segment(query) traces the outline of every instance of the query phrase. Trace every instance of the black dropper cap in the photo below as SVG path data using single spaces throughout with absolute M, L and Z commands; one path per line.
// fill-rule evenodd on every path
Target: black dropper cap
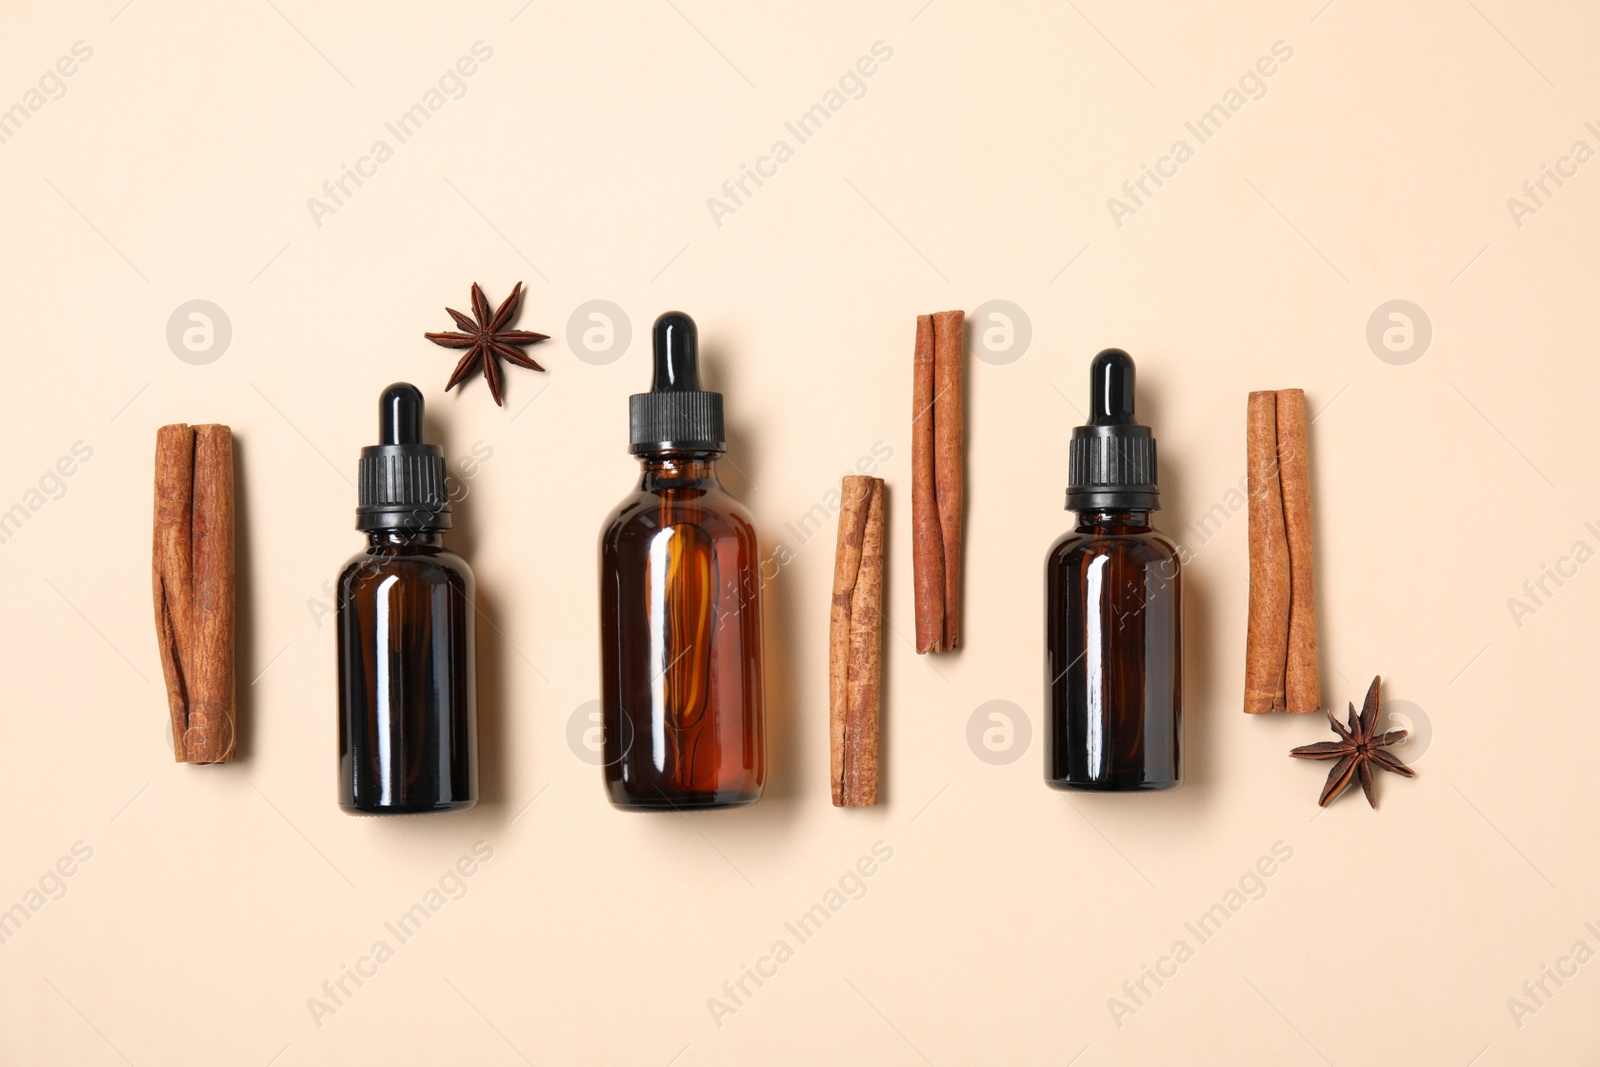
M 451 526 L 444 454 L 441 445 L 422 443 L 424 397 L 415 386 L 403 382 L 390 385 L 381 395 L 379 407 L 381 444 L 362 448 L 358 480 L 359 499 L 357 529 L 365 531 L 389 529 L 420 530 L 443 530 Z
M 1135 365 L 1130 355 L 1119 349 L 1106 349 L 1097 355 L 1091 365 L 1091 408 L 1089 424 L 1075 428 L 1069 447 L 1069 483 L 1066 493 L 1066 508 L 1073 511 L 1114 510 L 1158 510 L 1156 444 L 1149 428 L 1135 421 Z
M 722 394 L 699 389 L 697 328 L 691 316 L 672 310 L 657 318 L 653 328 L 653 380 L 650 392 L 630 396 L 630 452 L 635 453 L 663 451 L 724 452 L 725 444 Z

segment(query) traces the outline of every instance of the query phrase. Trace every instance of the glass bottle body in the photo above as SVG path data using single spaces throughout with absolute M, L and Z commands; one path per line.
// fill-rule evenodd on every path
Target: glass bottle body
M 465 560 L 445 549 L 438 531 L 390 531 L 370 532 L 367 550 L 352 557 L 341 570 L 336 589 L 338 648 L 340 804 L 346 811 L 368 814 L 411 814 L 471 808 L 478 797 L 477 723 L 475 673 L 474 578 Z
M 600 539 L 603 755 L 605 787 L 612 804 L 624 809 L 677 810 L 731 807 L 754 803 L 763 793 L 766 765 L 758 540 L 748 511 L 723 489 L 714 472 L 715 453 L 646 453 L 639 487 L 612 512 Z
M 1181 782 L 1181 580 L 1177 548 L 1149 526 L 1148 511 L 1094 511 L 1081 513 L 1077 527 L 1053 544 L 1046 562 L 1046 782 L 1054 788 L 1112 791 L 1168 789 Z

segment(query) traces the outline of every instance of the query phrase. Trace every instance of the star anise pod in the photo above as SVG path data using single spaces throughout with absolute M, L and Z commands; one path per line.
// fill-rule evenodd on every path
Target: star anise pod
M 1319 805 L 1326 806 L 1343 792 L 1357 776 L 1370 806 L 1376 808 L 1373 786 L 1372 766 L 1409 777 L 1415 777 L 1414 771 L 1384 749 L 1405 739 L 1409 732 L 1402 729 L 1375 735 L 1380 706 L 1380 677 L 1375 676 L 1366 695 L 1359 718 L 1352 703 L 1349 707 L 1348 725 L 1341 724 L 1331 711 L 1326 712 L 1335 732 L 1340 735 L 1340 740 L 1316 743 L 1295 748 L 1289 753 L 1296 758 L 1338 761 L 1331 770 L 1319 799 Z
M 503 406 L 503 389 L 499 359 L 503 358 L 519 366 L 538 371 L 544 369 L 524 353 L 520 347 L 546 340 L 548 335 L 528 331 L 504 329 L 516 312 L 522 292 L 520 280 L 504 302 L 491 314 L 488 301 L 478 283 L 471 286 L 471 297 L 475 320 L 447 306 L 447 311 L 463 332 L 431 332 L 423 334 L 427 339 L 444 347 L 469 349 L 455 368 L 446 386 L 446 391 L 460 384 L 476 370 L 481 368 L 496 404 Z

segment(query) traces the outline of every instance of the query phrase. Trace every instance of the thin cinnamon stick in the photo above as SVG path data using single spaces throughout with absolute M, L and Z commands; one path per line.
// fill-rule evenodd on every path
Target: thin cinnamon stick
M 878 803 L 885 484 L 880 478 L 853 475 L 843 478 L 843 506 L 840 514 L 830 624 L 830 761 L 833 805 L 840 807 L 872 806 Z
M 912 471 L 913 552 L 916 649 L 920 654 L 941 649 L 945 630 L 944 611 L 945 588 L 943 537 L 939 516 L 936 488 L 935 371 L 935 332 L 933 315 L 918 315 L 914 356 L 912 446 Z
M 169 425 L 158 429 L 155 464 L 153 564 L 155 617 L 158 641 L 172 722 L 174 754 L 182 761 L 184 731 L 187 725 L 186 688 L 180 667 L 179 634 L 190 632 L 191 555 L 193 495 L 194 430 L 186 425 Z
M 964 429 L 963 368 L 964 311 L 956 310 L 934 314 L 935 354 L 935 479 L 939 519 L 943 545 L 944 611 L 943 650 L 955 649 L 959 641 L 961 550 L 964 501 L 964 478 L 962 448 Z
M 1249 533 L 1249 608 L 1243 710 L 1255 714 L 1284 710 L 1288 650 L 1291 579 L 1277 452 L 1276 396 L 1269 390 L 1249 394 L 1247 413 L 1247 461 Z
M 177 424 L 161 427 L 157 434 L 153 550 L 153 589 L 156 627 L 172 723 L 174 755 L 178 762 L 217 763 L 230 761 L 235 754 L 236 728 L 234 640 L 235 621 L 234 493 L 232 436 L 228 426 Z
M 1293 713 L 1314 712 L 1321 707 L 1315 612 L 1309 461 L 1305 394 L 1301 389 L 1289 389 L 1276 392 L 1277 449 L 1290 575 L 1290 604 L 1285 686 L 1287 710 Z
M 962 454 L 964 429 L 963 371 L 964 312 L 957 310 L 919 316 L 914 361 L 913 390 L 913 556 L 917 652 L 947 652 L 960 642 L 960 585 L 964 481 Z

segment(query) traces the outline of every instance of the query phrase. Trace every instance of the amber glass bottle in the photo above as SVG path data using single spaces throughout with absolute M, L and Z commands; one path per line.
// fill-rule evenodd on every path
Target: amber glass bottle
M 1069 455 L 1068 509 L 1078 513 L 1078 526 L 1053 544 L 1046 561 L 1046 782 L 1054 788 L 1114 791 L 1167 789 L 1181 783 L 1181 580 L 1177 547 L 1150 527 L 1149 515 L 1158 507 L 1155 443 L 1149 429 L 1134 421 L 1134 363 L 1126 353 L 1113 349 L 1100 353 L 1091 366 L 1091 423 L 1075 430 Z
M 421 442 L 423 399 L 416 387 L 401 382 L 385 390 L 380 405 L 383 444 L 362 449 L 357 527 L 368 535 L 368 547 L 350 559 L 340 573 L 336 589 L 339 699 L 340 804 L 346 811 L 364 814 L 411 814 L 471 808 L 478 796 L 473 574 L 464 560 L 443 547 L 443 531 L 451 525 L 442 448 Z
M 685 810 L 741 806 L 761 798 L 766 771 L 758 541 L 748 511 L 719 484 L 715 464 L 725 449 L 721 395 L 699 390 L 695 323 L 685 314 L 669 311 L 654 326 L 654 379 L 651 392 L 630 398 L 631 447 L 644 468 L 637 488 L 611 513 L 600 539 L 602 682 L 604 778 L 610 802 L 627 810 Z

